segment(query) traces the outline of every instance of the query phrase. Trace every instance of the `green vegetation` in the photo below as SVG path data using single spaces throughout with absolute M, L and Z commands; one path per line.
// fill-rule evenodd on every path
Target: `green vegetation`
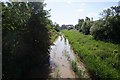
M 92 35 L 94 39 L 99 40 L 110 42 L 116 43 L 120 43 L 120 37 L 119 39 L 120 33 L 120 26 L 119 28 L 120 24 L 120 6 L 114 6 L 109 8 L 105 10 L 104 9 L 102 13 L 100 13 L 102 17 L 101 18 L 101 19 L 94 21 L 93 22 L 93 18 L 89 19 L 91 18 L 86 17 L 85 21 L 84 19 L 80 19 L 78 20 L 78 24 L 75 25 L 75 28 L 79 31 L 86 35 L 90 34 Z
M 81 27 L 84 21 L 84 19 L 79 19 L 78 22 L 79 23 L 75 25 L 75 29 L 79 30 L 80 31 L 81 31 Z
M 50 35 L 51 45 L 53 43 L 58 36 L 59 35 L 59 31 L 58 33 L 55 29 L 50 29 L 49 32 L 50 30 Z
M 47 26 L 47 28 L 49 32 L 48 32 L 50 36 L 50 44 L 54 44 L 53 43 L 58 36 L 59 34 L 59 25 L 56 23 L 53 24 L 52 20 L 48 20 L 49 25 L 48 23 Z
M 1 3 L 2 5 L 2 55 L 3 63 L 2 78 L 6 80 L 11 78 L 14 80 L 20 80 L 20 78 L 27 78 L 27 77 L 31 78 L 32 76 L 28 75 L 34 68 L 39 67 L 39 77 L 44 78 L 48 78 L 49 74 L 49 64 L 50 66 L 49 59 L 50 55 L 49 54 L 50 45 L 53 43 L 59 34 L 60 28 L 58 23 L 53 24 L 52 20 L 49 19 L 50 15 L 49 14 L 49 10 L 44 10 L 45 5 L 44 2 L 31 2 L 27 1 L 29 2 L 11 2 Z M 115 78 L 120 78 L 120 51 L 118 50 L 118 46 L 120 46 L 120 14 L 120 6 L 115 6 L 105 10 L 103 10 L 102 14 L 101 12 L 102 18 L 96 21 L 94 21 L 88 17 L 87 16 L 85 20 L 83 19 L 79 19 L 78 24 L 75 25 L 75 28 L 78 31 L 72 30 L 71 29 L 74 29 L 73 27 L 68 27 L 71 25 L 67 25 L 68 28 L 66 28 L 65 24 L 62 29 L 68 29 L 70 30 L 62 30 L 62 31 L 69 40 L 71 45 L 72 45 L 73 49 L 86 65 L 86 67 L 90 72 L 92 76 L 93 79 L 109 78 L 111 79 Z M 79 77 L 81 77 L 81 70 L 79 70 L 76 64 L 77 63 L 73 61 L 69 62 L 71 63 L 72 69 L 76 72 Z M 59 71 L 58 69 L 57 73 L 57 77 L 61 77 L 58 75 Z M 70 56 L 66 54 L 67 53 L 66 51 L 65 56 Z M 110 42 L 114 42 L 115 43 L 110 43 Z M 99 41 L 99 40 L 103 40 L 103 41 Z M 108 41 L 106 42 L 102 42 L 104 41 Z
M 94 40 L 92 36 L 90 35 L 85 35 L 77 31 L 73 30 L 62 30 L 62 32 L 66 35 L 64 36 L 68 37 L 70 43 L 73 48 L 73 49 L 78 56 L 82 59 L 85 64 L 87 69 L 89 70 L 91 74 L 93 79 L 100 79 L 98 78 L 102 79 L 109 78 L 111 79 L 116 78 L 120 78 L 120 67 L 119 69 L 120 63 L 120 52 L 118 50 L 118 45 L 120 44 L 116 44 L 100 41 L 98 41 Z
M 37 67 L 39 67 L 39 77 L 48 78 L 49 71 L 49 47 L 52 39 L 52 43 L 55 38 L 56 38 L 57 34 L 55 33 L 57 33 L 53 28 L 49 29 L 48 24 L 50 27 L 54 27 L 49 23 L 50 20 L 48 19 L 49 15 L 49 12 L 45 10 L 44 11 L 45 4 L 42 2 L 16 2 L 18 3 L 13 2 L 9 3 L 8 2 L 6 3 L 2 3 L 2 51 L 3 67 L 2 69 L 3 79 L 7 79 L 12 78 L 12 80 L 18 80 L 21 78 L 27 78 L 33 77 L 28 75 L 31 70 Z M 51 40 L 50 39 L 51 37 Z
M 78 67 L 76 61 L 70 60 L 70 63 L 73 70 L 77 75 L 79 78 L 82 78 L 82 72 Z
M 90 21 L 90 18 L 86 17 L 85 22 L 84 21 L 81 27 L 81 32 L 87 35 L 88 34 L 90 34 L 90 29 L 93 23 L 93 21 Z
M 93 22 L 93 18 L 89 19 L 91 18 L 86 17 L 86 19 L 80 19 L 78 20 L 78 24 L 75 25 L 76 30 L 80 31 L 79 32 L 75 31 L 63 31 L 64 34 L 68 37 L 73 48 L 76 53 L 78 53 L 78 56 L 83 59 L 84 63 L 85 61 L 86 66 L 91 73 L 93 78 L 115 78 L 120 77 L 120 68 L 119 70 L 120 62 L 120 51 L 119 53 L 118 48 L 120 41 L 120 37 L 119 39 L 120 33 L 119 34 L 120 30 L 120 6 L 114 6 L 102 11 L 104 12 L 100 13 L 101 16 L 102 14 L 102 18 L 98 20 L 94 21 Z M 104 41 L 107 41 L 105 42 L 101 42 Z M 102 40 L 102 41 L 100 41 L 98 40 Z M 97 39 L 95 40 L 93 39 Z M 82 33 L 84 34 L 81 34 Z M 111 42 L 113 43 L 110 43 Z M 114 43 L 116 44 L 113 44 Z

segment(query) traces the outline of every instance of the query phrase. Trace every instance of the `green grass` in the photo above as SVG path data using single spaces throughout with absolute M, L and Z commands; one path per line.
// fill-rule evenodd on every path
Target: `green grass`
M 70 60 L 70 62 L 72 69 L 77 75 L 79 78 L 82 78 L 83 74 L 82 76 L 82 72 L 78 67 L 76 61 Z
M 65 36 L 68 37 L 70 43 L 75 53 L 77 53 L 78 56 L 82 59 L 85 64 L 87 69 L 89 70 L 92 76 L 91 77 L 95 79 L 101 78 L 103 79 L 108 78 L 113 80 L 114 79 L 120 78 L 120 51 L 118 51 L 118 45 L 120 45 L 120 44 L 115 44 L 101 41 L 97 41 L 93 39 L 91 35 L 85 35 L 77 31 L 73 30 L 63 30 L 60 32 L 64 33 Z
M 58 36 L 59 34 L 56 30 L 52 29 L 50 29 L 50 35 L 51 45 L 53 43 Z

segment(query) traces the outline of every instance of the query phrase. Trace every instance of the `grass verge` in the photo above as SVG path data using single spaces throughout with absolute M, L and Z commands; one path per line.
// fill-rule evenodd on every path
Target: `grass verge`
M 90 71 L 91 75 L 92 78 L 95 79 L 108 79 L 108 78 L 112 80 L 114 79 L 118 79 L 120 78 L 119 74 L 120 76 L 120 52 L 118 51 L 118 47 L 120 44 L 106 43 L 108 42 L 98 41 L 94 40 L 91 35 L 85 35 L 77 31 L 73 30 L 63 30 L 60 32 L 64 33 L 65 36 L 69 38 L 68 39 L 75 53 L 77 53 L 78 56 L 82 59 L 85 64 L 87 69 Z
M 72 69 L 76 74 L 79 78 L 82 78 L 83 74 L 82 76 L 82 72 L 78 67 L 76 61 L 70 60 L 70 62 Z

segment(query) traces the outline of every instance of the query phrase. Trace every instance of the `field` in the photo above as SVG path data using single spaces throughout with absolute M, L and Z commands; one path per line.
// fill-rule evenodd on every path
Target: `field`
M 92 36 L 90 35 L 85 35 L 77 31 L 73 30 L 62 30 L 62 32 L 65 36 L 66 37 L 68 38 L 69 42 L 71 45 L 74 51 L 80 58 L 83 62 L 90 73 L 92 78 L 95 79 L 104 79 L 108 78 L 113 80 L 113 79 L 117 80 L 116 79 L 120 78 L 120 67 L 119 69 L 120 65 L 120 50 L 119 52 L 118 47 L 120 44 L 116 44 L 100 41 L 98 41 L 94 40 Z

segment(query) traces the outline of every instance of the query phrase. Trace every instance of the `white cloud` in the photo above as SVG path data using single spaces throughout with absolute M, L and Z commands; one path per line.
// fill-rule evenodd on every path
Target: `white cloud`
M 81 3 L 81 6 L 85 6 L 85 3 Z
M 105 7 L 107 8 L 103 8 L 103 10 L 106 10 L 110 7 Z
M 10 0 L 1 0 L 0 2 L 8 2 Z
M 69 4 L 69 1 L 72 2 L 119 2 L 119 0 L 45 0 L 45 1 L 50 2 L 68 2 Z
M 99 15 L 95 12 L 92 12 L 87 15 L 88 16 L 92 16 Z
M 67 4 L 70 4 L 73 3 L 69 0 L 67 2 Z
M 76 1 L 68 0 L 65 2 L 68 4 L 71 4 Z M 81 6 L 85 6 L 85 3 L 83 2 L 79 2 L 80 7 Z
M 90 12 L 92 13 L 89 13 L 85 16 L 87 17 L 91 17 L 89 18 L 93 17 L 94 20 L 98 19 L 99 15 L 99 13 L 95 12 Z
M 83 9 L 77 9 L 77 12 L 83 12 L 85 10 Z

